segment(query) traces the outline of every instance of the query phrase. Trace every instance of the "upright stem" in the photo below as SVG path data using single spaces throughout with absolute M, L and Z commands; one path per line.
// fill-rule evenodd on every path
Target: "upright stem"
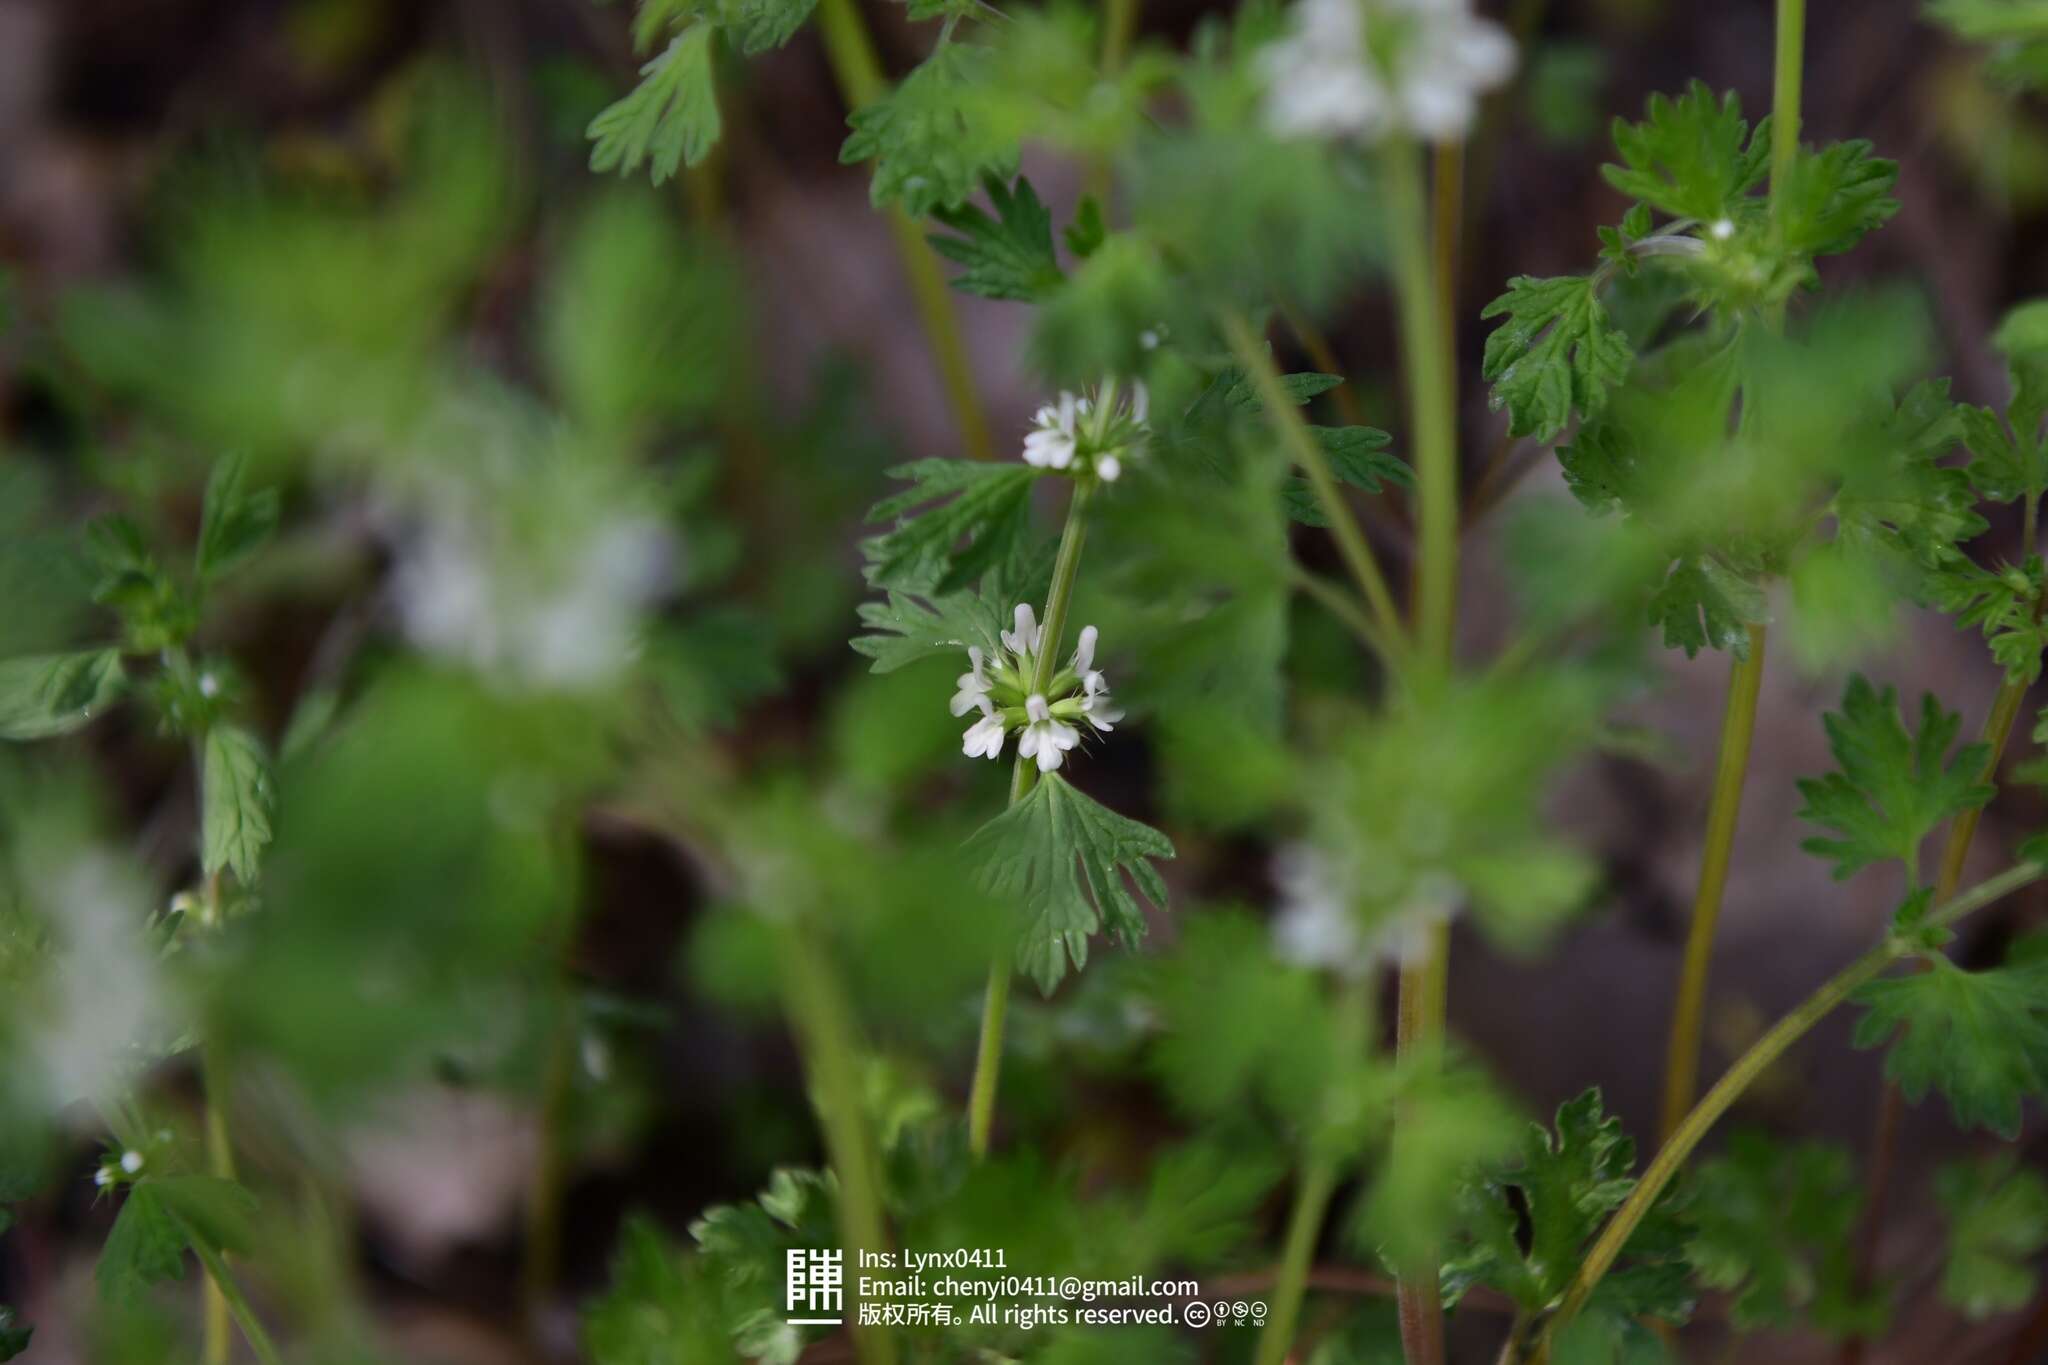
M 1113 80 L 1122 70 L 1136 29 L 1140 0 L 1105 0 L 1099 68 L 1101 78 L 1106 82 Z M 1104 154 L 1090 158 L 1084 189 L 1098 201 L 1106 217 L 1112 209 L 1109 201 L 1113 188 L 1113 170 L 1110 158 Z
M 1397 667 L 1406 651 L 1407 638 L 1397 606 L 1351 508 L 1343 496 L 1324 451 L 1309 432 L 1294 401 L 1286 395 L 1270 356 L 1247 320 L 1236 312 L 1225 312 L 1220 323 L 1239 365 L 1251 380 L 1270 424 L 1280 437 L 1291 460 L 1302 468 L 1323 510 L 1340 555 L 1371 608 L 1379 634 L 1396 652 L 1386 663 Z
M 1448 323 L 1454 305 L 1452 279 L 1442 271 L 1455 256 L 1456 152 L 1441 152 L 1439 165 L 1440 211 L 1433 223 L 1427 210 L 1420 146 L 1403 138 L 1389 144 L 1385 156 L 1389 226 L 1416 463 L 1418 566 L 1414 597 L 1417 652 L 1425 686 L 1441 685 L 1450 672 L 1456 605 L 1459 514 L 1454 365 Z M 1402 1056 L 1433 1045 L 1444 1030 L 1448 953 L 1448 927 L 1435 926 L 1423 959 L 1401 969 L 1397 1007 L 1397 1053 Z M 1433 1252 L 1401 1270 L 1396 1298 L 1407 1365 L 1441 1365 L 1446 1349 L 1436 1259 Z
M 1660 1135 L 1669 1138 L 1690 1109 L 1696 1094 L 1703 1017 L 1714 941 L 1738 820 L 1753 733 L 1766 646 L 1766 627 L 1758 623 L 1749 627 L 1747 654 L 1732 663 L 1719 744 L 1715 779 L 1708 815 L 1706 839 L 1678 990 L 1671 1017 L 1665 1070 Z
M 854 1044 L 855 1024 L 835 973 L 802 924 L 789 927 L 782 937 L 786 1006 L 799 1035 L 839 1191 L 837 1204 L 840 1235 L 856 1266 L 863 1263 L 862 1253 L 879 1253 L 887 1247 L 887 1236 L 880 1194 L 879 1165 L 863 1112 L 863 1088 Z M 897 1358 L 895 1340 L 885 1329 L 853 1327 L 855 1351 L 863 1365 L 893 1365 Z
M 220 1293 L 226 1312 L 237 1326 L 262 1365 L 281 1365 L 281 1358 L 267 1331 L 253 1311 L 221 1252 L 210 1245 L 205 1237 L 194 1234 L 187 1239 L 208 1273 L 208 1283 Z
M 1694 1149 L 1741 1094 L 1816 1023 L 1863 984 L 1917 948 L 1890 935 L 1828 981 L 1757 1040 L 1691 1110 L 1664 1143 L 1623 1204 L 1611 1216 L 1581 1264 L 1559 1306 L 1548 1323 L 1533 1358 L 1537 1365 L 1548 1365 L 1551 1344 L 1582 1309 L 1635 1230 Z M 2030 862 L 2017 865 L 1938 906 L 1927 918 L 1931 926 L 1947 926 L 2048 874 L 2048 865 Z
M 1007 1007 L 1014 964 L 1008 954 L 1001 954 L 992 962 L 985 994 L 975 1069 L 969 1096 L 969 1138 L 971 1153 L 978 1159 L 988 1151 L 999 1082 Z M 1041 693 L 1051 684 L 1071 603 L 1086 533 L 1085 509 L 1094 487 L 1091 479 L 1077 479 L 1074 484 L 1054 566 L 1031 683 L 1033 693 Z M 1020 753 L 1014 765 L 1008 806 L 1014 807 L 1028 794 L 1035 779 L 1035 766 Z M 1098 396 L 1098 411 L 1114 411 L 1114 391 L 1107 390 Z
M 1306 1279 L 1323 1220 L 1336 1185 L 1336 1162 L 1321 1154 L 1310 1157 L 1304 1166 L 1289 1215 L 1282 1258 L 1266 1325 L 1262 1330 L 1255 1365 L 1284 1365 L 1294 1338 L 1299 1311 L 1305 1295 Z
M 1858 1230 L 1854 1283 L 1860 1291 L 1869 1285 L 1875 1273 L 1877 1247 L 1886 1213 L 1892 1181 L 1898 1127 L 1903 1111 L 1903 1098 L 1895 1082 L 1885 1082 L 1873 1128 L 1863 1210 Z M 1989 750 L 1978 780 L 1987 785 L 1994 781 L 2012 730 L 2028 690 L 2028 683 L 2007 678 L 1997 695 L 1981 736 Z M 1981 806 L 1961 812 L 1951 821 L 1939 859 L 1934 894 L 1936 904 L 1950 899 L 1958 886 L 1983 811 Z M 1863 1337 L 1853 1336 L 1844 1340 L 1839 1358 L 1846 1365 L 1855 1365 L 1863 1356 Z
M 231 1181 L 236 1175 L 227 1109 L 227 1081 L 218 1046 L 208 1041 L 200 1049 L 204 1115 L 205 1144 L 210 1174 Z M 203 1360 L 206 1365 L 227 1365 L 231 1351 L 231 1307 L 220 1276 L 208 1275 L 203 1296 Z M 209 882 L 209 898 L 217 900 L 217 883 Z
M 916 221 L 899 207 L 890 208 L 889 220 L 920 319 L 952 407 L 962 443 L 971 459 L 992 459 L 993 444 L 966 353 L 953 304 L 935 256 Z M 889 87 L 855 0 L 820 0 L 817 10 L 821 35 L 836 79 L 850 109 L 860 109 L 883 97 Z
M 1782 191 L 1800 144 L 1805 14 L 1805 0 L 1777 0 L 1776 17 L 1771 174 L 1772 209 L 1774 216 L 1782 210 Z
M 1431 246 L 1420 147 L 1402 138 L 1389 144 L 1385 156 L 1387 204 L 1417 478 L 1418 569 L 1415 590 L 1416 635 L 1419 655 L 1425 665 L 1441 673 L 1449 668 L 1457 580 L 1458 476 L 1455 428 L 1455 372 L 1445 322 L 1444 288 L 1435 278 L 1434 261 L 1453 248 Z M 1456 223 L 1434 223 L 1437 237 L 1456 232 Z
M 1320 1229 L 1340 1173 L 1339 1157 L 1323 1143 L 1312 1141 L 1291 1208 L 1281 1261 L 1274 1284 L 1270 1312 L 1259 1339 L 1255 1365 L 1284 1365 L 1294 1339 L 1299 1311 L 1305 1296 L 1308 1273 Z M 1362 978 L 1347 983 L 1338 1002 L 1335 1026 L 1336 1053 L 1343 1065 L 1367 1045 L 1372 1009 L 1370 982 Z

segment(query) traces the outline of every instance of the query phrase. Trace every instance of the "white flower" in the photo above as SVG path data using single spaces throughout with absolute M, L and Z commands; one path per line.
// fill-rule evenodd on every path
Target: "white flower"
M 1002 648 L 992 656 L 975 647 L 969 650 L 970 671 L 960 676 L 949 708 L 956 717 L 978 710 L 981 717 L 962 735 L 962 750 L 968 757 L 999 757 L 1010 731 L 1019 732 L 1019 756 L 1035 759 L 1042 772 L 1056 769 L 1083 738 L 1082 721 L 1097 732 L 1109 733 L 1124 714 L 1112 704 L 1107 677 L 1094 667 L 1099 640 L 1097 627 L 1083 626 L 1067 666 L 1052 672 L 1049 685 L 1042 691 L 1032 686 L 1042 665 L 1039 656 L 1046 644 L 1044 630 L 1029 604 L 1019 604 L 1014 611 L 1014 629 L 1000 631 Z
M 1021 658 L 1036 655 L 1043 630 L 1036 622 L 1034 609 L 1027 603 L 1020 603 L 1014 609 L 1014 630 L 1000 631 L 1001 644 L 1012 654 Z
M 953 716 L 960 717 L 979 707 L 986 711 L 986 699 L 990 691 L 990 684 L 984 673 L 984 652 L 977 646 L 969 649 L 971 668 L 969 672 L 959 676 L 956 682 L 958 690 L 951 700 L 950 711 Z
M 144 1158 L 142 1153 L 132 1150 L 124 1151 L 119 1163 L 122 1170 L 131 1175 L 138 1173 L 144 1165 Z
M 1504 82 L 1515 66 L 1515 44 L 1502 28 L 1471 13 L 1470 0 L 1297 0 L 1291 12 L 1292 30 L 1259 55 L 1266 83 L 1265 120 L 1274 135 L 1379 138 L 1400 130 L 1437 142 L 1465 137 L 1476 115 L 1478 95 Z
M 1036 467 L 1090 473 L 1107 483 L 1118 479 L 1125 458 L 1136 452 L 1146 437 L 1149 397 L 1143 382 L 1132 382 L 1126 392 L 1117 381 L 1108 381 L 1087 396 L 1063 391 L 1056 402 L 1040 408 L 1024 443 L 1023 460 Z
M 1343 883 L 1330 859 L 1311 845 L 1296 843 L 1282 846 L 1275 854 L 1271 871 L 1280 897 L 1280 908 L 1273 922 L 1274 952 L 1284 961 L 1303 966 L 1333 970 L 1348 975 L 1358 975 L 1371 967 L 1370 955 L 1363 952 L 1359 924 Z
M 1026 699 L 1025 708 L 1027 721 L 1019 741 L 1019 754 L 1027 758 L 1035 757 L 1038 769 L 1043 773 L 1054 771 L 1061 765 L 1065 753 L 1078 745 L 1081 736 L 1074 727 L 1052 716 L 1048 702 L 1043 695 L 1034 693 Z
M 1000 756 L 1008 727 L 1002 716 L 993 711 L 985 697 L 979 703 L 984 714 L 963 735 L 963 753 L 969 757 L 986 757 L 992 760 Z
M 1714 222 L 1709 229 L 1710 235 L 1717 240 L 1726 240 L 1732 237 L 1735 229 L 1732 220 L 1726 217 L 1722 217 Z
M 1122 720 L 1126 712 L 1113 705 L 1105 677 L 1099 672 L 1090 672 L 1083 677 L 1084 695 L 1081 704 L 1081 712 L 1096 730 L 1106 733 L 1113 730 L 1115 722 Z
M 1078 449 L 1077 417 L 1086 413 L 1086 401 L 1069 392 L 1061 392 L 1056 404 L 1042 406 L 1034 417 L 1034 430 L 1025 438 L 1023 454 L 1025 462 L 1036 467 L 1066 469 L 1072 464 Z

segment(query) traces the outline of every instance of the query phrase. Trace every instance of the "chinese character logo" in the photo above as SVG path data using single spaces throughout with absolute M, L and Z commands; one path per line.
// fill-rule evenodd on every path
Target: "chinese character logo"
M 789 1313 L 832 1314 L 836 1316 L 790 1317 L 789 1322 L 798 1325 L 838 1325 L 843 1301 L 843 1252 L 838 1250 L 789 1249 L 786 1254 L 786 1308 Z

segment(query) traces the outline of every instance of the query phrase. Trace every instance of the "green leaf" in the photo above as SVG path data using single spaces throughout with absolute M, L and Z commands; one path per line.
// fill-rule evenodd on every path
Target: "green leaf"
M 1145 963 L 1145 999 L 1161 1023 L 1147 1060 L 1175 1107 L 1191 1116 L 1212 1117 L 1239 1112 L 1254 1099 L 1297 1123 L 1306 1119 L 1324 1099 L 1326 1072 L 1313 1044 L 1334 1035 L 1326 994 L 1313 973 L 1281 961 L 1272 951 L 1271 931 L 1263 921 L 1236 910 L 1189 915 L 1175 950 Z
M 2025 563 L 1995 574 L 1962 557 L 1927 576 L 1926 589 L 1930 602 L 1952 617 L 1959 628 L 1979 626 L 1996 661 L 2004 667 L 2010 680 L 2029 684 L 2041 673 L 2044 649 L 2048 649 L 2048 622 L 2043 621 L 2040 606 L 2044 589 L 2044 563 L 2038 554 Z
M 279 521 L 280 500 L 276 488 L 266 488 L 252 493 L 245 490 L 245 460 L 237 454 L 217 461 L 210 476 L 204 498 L 200 535 L 195 557 L 195 572 L 202 581 L 218 578 L 252 556 L 273 534 Z
M 1036 302 L 1056 291 L 1066 280 L 1054 254 L 1050 216 L 1026 178 L 1019 177 L 1012 191 L 1001 180 L 989 177 L 982 183 L 996 216 L 970 204 L 935 210 L 933 217 L 959 236 L 933 234 L 927 239 L 937 253 L 966 268 L 950 282 L 955 289 L 986 298 Z
M 622 1228 L 604 1293 L 583 1311 L 583 1346 L 594 1365 L 669 1365 L 676 1361 L 701 1361 L 708 1365 L 738 1365 L 721 1313 L 718 1288 L 706 1263 L 673 1247 L 650 1217 L 637 1213 L 628 1217 Z
M 65 734 L 81 728 L 124 689 L 126 681 L 119 652 L 110 649 L 28 657 L 0 661 L 0 739 L 31 740 Z
M 1482 358 L 1482 376 L 1492 384 L 1491 408 L 1508 408 L 1511 436 L 1534 435 L 1539 441 L 1552 441 L 1576 415 L 1586 419 L 1603 410 L 1609 390 L 1627 378 L 1635 358 L 1627 338 L 1613 323 L 1599 297 L 1594 276 L 1535 277 L 1519 275 L 1509 281 L 1506 293 L 1485 306 L 1482 319 L 1505 315 L 1508 320 L 1488 336 Z
M 1861 1193 L 1850 1157 L 1842 1149 L 1818 1143 L 1780 1143 L 1755 1132 L 1738 1132 L 1723 1153 L 1702 1163 L 1693 1178 L 1687 1217 L 1693 1228 L 1684 1249 L 1702 1283 L 1733 1295 L 1730 1320 L 1739 1329 L 1797 1326 L 1807 1321 L 1835 1333 L 1881 1325 L 1885 1305 L 1881 1295 L 1856 1295 L 1851 1240 L 1860 1218 Z
M 1445 1299 L 1453 1301 L 1479 1282 L 1498 1288 L 1529 1312 L 1539 1313 L 1552 1306 L 1571 1281 L 1588 1242 L 1634 1187 L 1635 1144 L 1623 1133 L 1619 1117 L 1604 1115 L 1600 1091 L 1594 1087 L 1558 1107 L 1553 1131 L 1531 1124 L 1509 1159 L 1474 1175 L 1461 1195 L 1468 1222 L 1469 1246 L 1445 1267 Z M 1682 1278 L 1660 1273 L 1654 1279 L 1661 1289 L 1631 1310 L 1681 1321 L 1692 1309 Z M 1666 1254 L 1620 1265 L 1613 1274 L 1632 1275 L 1638 1288 L 1652 1284 L 1651 1262 L 1670 1259 Z
M 1093 194 L 1085 195 L 1077 206 L 1074 219 L 1063 231 L 1063 237 L 1070 252 L 1077 258 L 1086 259 L 1102 246 L 1108 234 L 1099 200 Z
M 1778 242 L 1786 251 L 1806 258 L 1845 252 L 1897 213 L 1899 202 L 1889 196 L 1898 174 L 1898 163 L 1873 156 L 1871 143 L 1861 139 L 1833 143 L 1817 152 L 1802 148 L 1783 183 L 1773 191 L 1774 228 Z
M 1977 1319 L 2023 1307 L 2035 1297 L 2038 1276 L 2032 1263 L 2048 1242 L 2048 1182 L 2037 1171 L 2019 1166 L 2012 1152 L 2001 1152 L 1993 1156 L 1944 1164 L 1935 1176 L 1935 1191 L 1949 1226 L 1949 1250 L 1941 1281 L 1942 1298 L 1970 1318 Z
M 1242 371 L 1234 367 L 1222 373 L 1211 387 L 1211 392 L 1220 390 L 1223 402 L 1232 410 L 1248 414 L 1263 412 L 1263 402 L 1255 385 Z M 1286 397 L 1296 406 L 1305 406 L 1314 398 L 1345 383 L 1342 376 L 1312 372 L 1279 375 L 1279 384 Z
M 1981 744 L 1965 745 L 1948 755 L 1961 726 L 1960 714 L 1945 712 L 1931 694 L 1923 696 L 1919 734 L 1910 734 L 1900 719 L 1896 690 L 1887 686 L 1881 693 L 1859 674 L 1849 680 L 1840 711 L 1828 714 L 1824 722 L 1839 771 L 1797 783 L 1806 804 L 1799 817 L 1839 833 L 1840 839 L 1808 838 L 1802 848 L 1835 863 L 1834 876 L 1841 880 L 1874 863 L 1895 859 L 1915 868 L 1920 843 L 1937 826 L 1956 814 L 1985 804 L 1996 790 L 1980 780 L 1989 749 Z
M 1973 457 L 1966 470 L 1971 483 L 1987 500 L 2008 503 L 2022 496 L 2041 494 L 2048 486 L 2048 447 L 2030 435 L 2016 436 L 1993 409 L 1967 405 L 1959 410 L 1963 441 Z
M 721 128 L 712 63 L 712 43 L 717 31 L 715 24 L 699 19 L 673 38 L 667 48 L 642 68 L 640 83 L 627 95 L 595 116 L 586 133 L 593 143 L 589 166 L 594 172 L 630 174 L 647 164 L 657 185 L 674 176 L 681 165 L 699 165 L 719 137 Z
M 890 476 L 909 481 L 913 486 L 879 502 L 868 513 L 869 522 L 897 521 L 892 529 L 863 541 L 870 582 L 880 588 L 945 594 L 966 587 L 985 572 L 1022 554 L 1029 539 L 1029 491 L 1044 471 L 1026 464 L 927 459 L 889 469 Z
M 95 1275 L 102 1294 L 116 1301 L 133 1301 L 150 1284 L 183 1277 L 183 1254 L 187 1244 L 184 1232 L 162 1201 L 154 1181 L 145 1181 L 132 1186 L 100 1253 Z
M 20 1323 L 13 1309 L 5 1305 L 0 1305 L 0 1361 L 12 1360 L 25 1352 L 30 1344 L 34 1333 L 34 1327 Z
M 914 218 L 962 204 L 988 177 L 1007 181 L 1017 172 L 1017 144 L 983 115 L 974 98 L 991 61 L 989 50 L 972 43 L 956 41 L 941 46 L 888 94 L 850 115 L 851 132 L 839 154 L 843 165 L 875 161 L 870 197 L 876 208 L 896 204 Z
M 1703 648 L 1724 650 L 1741 659 L 1748 654 L 1748 625 L 1766 619 L 1767 601 L 1762 587 L 1725 566 L 1713 555 L 1702 554 L 1679 559 L 1650 601 L 1647 614 L 1650 623 L 1659 627 L 1666 648 L 1682 648 L 1690 659 Z
M 204 739 L 202 778 L 202 866 L 209 877 L 230 868 L 241 883 L 251 886 L 255 879 L 262 850 L 272 838 L 271 818 L 274 796 L 268 761 L 261 741 L 245 730 L 231 724 L 214 724 Z
M 1733 214 L 1738 201 L 1765 176 L 1769 153 L 1768 120 L 1758 126 L 1753 138 L 1733 91 L 1717 100 L 1709 86 L 1696 80 L 1676 101 L 1660 93 L 1650 96 L 1645 121 L 1636 125 L 1617 117 L 1612 128 L 1616 148 L 1626 165 L 1603 165 L 1603 176 L 1625 196 L 1647 202 L 1671 216 L 1710 223 Z
M 1140 903 L 1125 882 L 1127 875 L 1145 901 L 1164 911 L 1168 900 L 1165 882 L 1149 860 L 1173 858 L 1173 844 L 1159 831 L 1115 813 L 1080 792 L 1055 772 L 1044 774 L 1023 800 L 984 826 L 969 841 L 968 850 L 988 894 L 1020 903 L 1026 911 L 1026 927 L 1017 954 L 1018 964 L 1048 995 L 1066 974 L 1070 960 L 1075 971 L 1086 967 L 1089 937 L 1101 929 L 1120 943 L 1134 944 L 1146 931 Z
M 1867 983 L 1854 997 L 1867 1009 L 1852 1038 L 1859 1049 L 1891 1044 L 1884 1071 L 1917 1104 L 1932 1086 L 1940 1086 L 1959 1125 L 1987 1128 L 2011 1140 L 2019 1134 L 2022 1098 L 2048 1090 L 2048 956 L 2040 952 L 2041 941 L 2020 940 L 2001 968 L 1965 972 L 1940 953 L 1924 958 L 1931 968 Z
M 185 1248 L 193 1247 L 216 1251 L 247 1251 L 253 1243 L 251 1220 L 255 1206 L 254 1196 L 233 1181 L 203 1174 L 144 1179 L 132 1185 L 100 1254 L 95 1274 L 102 1294 L 116 1302 L 133 1302 L 150 1284 L 183 1277 Z
M 1360 426 L 1335 428 L 1310 425 L 1309 432 L 1322 449 L 1334 475 L 1342 482 L 1376 495 L 1389 483 L 1405 488 L 1413 487 L 1413 472 L 1405 462 L 1387 450 L 1392 438 L 1380 429 Z M 1329 524 L 1313 489 L 1304 476 L 1291 476 L 1281 489 L 1290 518 L 1305 525 L 1321 527 Z
M 815 8 L 817 0 L 723 0 L 716 12 L 716 18 L 728 33 L 736 34 L 741 52 L 750 56 L 785 45 L 800 30 Z
M 2043 415 L 2048 415 L 2048 300 L 2033 300 L 2014 307 L 2005 317 L 1991 341 L 2006 359 L 2012 391 L 2008 412 L 2011 424 L 2021 440 L 2038 446 Z

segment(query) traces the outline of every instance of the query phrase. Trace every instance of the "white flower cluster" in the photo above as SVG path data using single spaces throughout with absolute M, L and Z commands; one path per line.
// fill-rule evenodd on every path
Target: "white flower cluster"
M 1062 392 L 1056 402 L 1040 407 L 1024 443 L 1023 458 L 1031 466 L 1069 472 L 1090 473 L 1104 482 L 1114 482 L 1121 474 L 1124 460 L 1139 451 L 1146 434 L 1150 399 L 1143 383 L 1133 383 L 1127 399 L 1119 396 L 1117 383 L 1110 380 L 1088 395 Z
M 1093 667 L 1099 633 L 1093 625 L 1083 627 L 1069 664 L 1054 675 L 1043 692 L 1031 690 L 1044 633 L 1030 604 L 1015 607 L 1014 629 L 1001 631 L 1001 648 L 992 659 L 978 646 L 969 649 L 970 671 L 960 676 L 949 708 L 956 718 L 978 710 L 981 716 L 963 735 L 963 752 L 970 757 L 999 758 L 1011 730 L 1019 731 L 1018 753 L 1035 760 L 1040 772 L 1055 771 L 1083 737 L 1077 723 L 1085 723 L 1098 732 L 1110 732 L 1124 713 L 1113 706 L 1106 676 Z
M 1433 141 L 1455 141 L 1470 131 L 1480 94 L 1503 83 L 1513 71 L 1517 54 L 1512 38 L 1500 27 L 1471 13 L 1470 0 L 1295 0 L 1290 31 L 1259 54 L 1265 85 L 1265 121 L 1270 131 L 1282 137 L 1355 137 L 1372 140 L 1402 131 Z

